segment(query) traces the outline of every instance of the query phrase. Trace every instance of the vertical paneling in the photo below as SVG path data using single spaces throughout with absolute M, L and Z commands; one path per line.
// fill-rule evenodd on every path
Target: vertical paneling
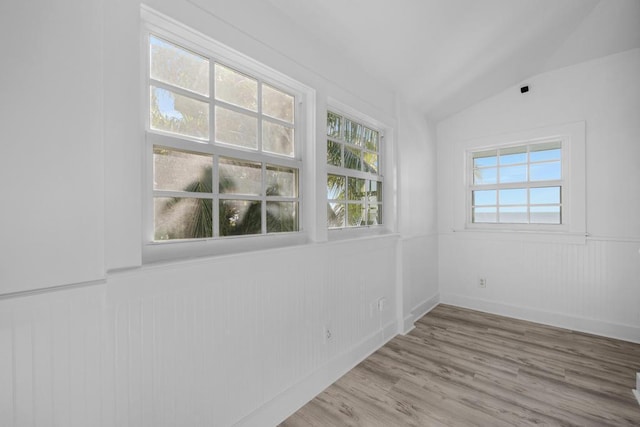
M 0 426 L 79 426 L 156 427 L 181 425 L 198 426 L 228 426 L 238 422 L 333 361 L 373 337 L 383 343 L 382 328 L 395 321 L 395 236 L 256 253 L 249 255 L 162 265 L 111 276 L 106 284 L 10 299 L 0 300 Z M 385 312 L 371 311 L 371 306 L 382 296 L 387 300 Z M 325 325 L 331 326 L 333 337 L 326 343 L 322 334 Z
M 395 320 L 395 265 L 396 237 L 351 241 L 154 267 L 113 275 L 105 285 L 0 301 L 0 425 L 5 426 L 200 426 L 228 426 L 238 422 L 372 336 L 381 336 L 382 328 Z M 491 301 L 514 307 L 573 318 L 604 322 L 610 326 L 640 327 L 637 309 L 640 302 L 638 242 L 589 240 L 586 245 L 516 240 L 488 240 L 446 235 L 439 237 L 440 275 L 443 296 L 465 295 L 467 301 Z M 409 258 L 404 266 L 409 291 L 414 299 L 423 299 L 419 285 L 422 273 L 413 257 L 431 253 L 438 238 L 429 236 L 402 242 Z M 387 298 L 387 312 L 370 311 L 379 297 Z M 322 332 L 325 324 L 332 328 L 333 338 L 325 344 Z M 483 290 L 476 287 L 477 276 L 487 276 L 488 286 Z
M 198 426 L 225 426 L 234 424 L 307 377 L 332 359 L 354 348 L 395 318 L 395 237 L 355 242 L 341 242 L 213 260 L 155 267 L 112 276 L 108 284 L 107 317 L 113 316 L 115 367 L 116 425 L 135 426 L 171 426 L 179 424 Z M 370 313 L 370 305 L 383 295 L 387 300 L 387 311 Z M 332 339 L 325 344 L 322 332 L 325 324 L 332 328 Z
M 101 359 L 103 346 L 101 324 L 103 317 L 103 287 L 94 286 L 85 288 L 10 299 L 0 300 L 0 426 L 99 426 L 102 409 L 102 380 Z
M 13 333 L 13 324 L 10 310 L 0 310 L 0 425 L 5 426 L 14 426 L 14 358 Z
M 482 239 L 457 233 L 453 235 L 443 235 L 440 240 L 440 276 L 441 290 L 445 301 L 454 302 L 463 299 L 479 308 L 488 308 L 488 303 L 521 309 L 522 315 L 527 311 L 554 314 L 574 323 L 563 326 L 579 325 L 583 319 L 591 323 L 603 323 L 614 335 L 618 329 L 618 336 L 633 340 L 624 329 L 630 328 L 640 330 L 640 321 L 638 309 L 640 305 L 640 258 L 638 254 L 640 242 L 599 239 L 587 240 L 586 244 L 577 244 L 511 239 Z M 487 289 L 477 288 L 478 277 L 487 278 Z

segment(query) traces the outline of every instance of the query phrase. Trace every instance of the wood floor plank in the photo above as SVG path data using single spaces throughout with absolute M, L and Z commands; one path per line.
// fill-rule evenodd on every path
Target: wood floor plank
M 640 408 L 631 391 L 635 384 L 635 372 L 640 371 L 640 344 L 591 335 L 446 305 L 440 305 L 416 323 L 416 327 L 406 336 L 397 336 L 282 423 L 283 427 L 353 426 L 524 426 L 528 425 L 569 426 L 640 426 Z

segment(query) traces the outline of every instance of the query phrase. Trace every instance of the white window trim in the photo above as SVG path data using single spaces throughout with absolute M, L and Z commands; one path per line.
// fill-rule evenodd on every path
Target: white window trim
M 575 122 L 561 125 L 545 127 L 506 134 L 475 139 L 462 142 L 462 161 L 463 185 L 459 187 L 462 191 L 455 197 L 455 225 L 454 232 L 467 231 L 480 231 L 485 232 L 538 234 L 545 233 L 552 235 L 571 235 L 584 239 L 586 233 L 585 142 L 585 122 Z M 536 143 L 550 140 L 562 140 L 562 145 L 563 221 L 562 225 L 546 224 L 525 224 L 471 223 L 471 203 L 470 190 L 473 178 L 469 160 L 471 153 L 484 150 Z
M 315 194 L 315 132 L 316 98 L 315 90 L 181 23 L 146 6 L 141 4 L 141 79 L 143 92 L 141 96 L 141 116 L 144 121 L 142 182 L 143 206 L 142 249 L 143 263 L 185 258 L 226 254 L 302 244 L 309 241 L 317 206 Z M 158 242 L 153 240 L 153 202 L 152 179 L 153 161 L 149 147 L 165 138 L 159 145 L 170 146 L 169 138 L 149 131 L 149 95 L 148 80 L 149 68 L 148 43 L 150 33 L 197 52 L 208 52 L 223 64 L 287 91 L 296 97 L 295 115 L 296 119 L 295 145 L 296 157 L 290 161 L 299 165 L 299 207 L 300 219 L 299 232 L 264 234 L 201 239 L 177 240 Z M 198 151 L 205 153 L 209 151 L 206 144 L 195 142 Z M 251 159 L 254 155 L 248 151 L 242 159 Z M 261 161 L 265 161 L 269 154 L 260 154 Z M 285 158 L 278 157 L 278 163 L 288 162 Z M 217 153 L 221 155 L 224 149 L 216 146 Z
M 383 223 L 379 225 L 372 225 L 355 227 L 327 228 L 326 215 L 322 224 L 327 233 L 328 241 L 357 238 L 396 232 L 397 226 L 397 198 L 395 190 L 395 151 L 393 126 L 374 118 L 351 106 L 332 98 L 329 98 L 324 116 L 325 120 L 322 130 L 324 157 L 324 174 L 319 178 L 324 182 L 322 198 L 323 213 L 326 213 L 326 206 L 328 202 L 326 184 L 328 174 L 337 175 L 343 175 L 346 169 L 327 164 L 326 157 L 327 124 L 326 122 L 327 112 L 330 111 L 355 121 L 372 129 L 379 131 L 380 135 L 379 164 L 378 175 L 351 170 L 346 174 L 351 176 L 369 178 L 378 177 L 382 182 L 383 200 L 382 204 L 383 214 Z

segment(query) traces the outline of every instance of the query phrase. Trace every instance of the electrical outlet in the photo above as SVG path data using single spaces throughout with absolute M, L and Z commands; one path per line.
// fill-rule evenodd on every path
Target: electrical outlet
M 486 278 L 482 277 L 478 279 L 478 287 L 481 288 L 486 288 L 487 282 Z
M 324 343 L 328 343 L 328 342 L 332 341 L 333 337 L 331 328 L 329 325 L 325 325 L 323 329 L 323 335 Z

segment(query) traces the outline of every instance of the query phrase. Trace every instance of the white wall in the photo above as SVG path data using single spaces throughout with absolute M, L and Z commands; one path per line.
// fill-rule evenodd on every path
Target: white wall
M 640 342 L 640 222 L 637 217 L 640 210 L 640 94 L 637 78 L 640 73 L 640 50 L 636 49 L 539 75 L 527 80 L 531 91 L 524 95 L 514 87 L 438 123 L 438 164 L 439 278 L 442 301 L 451 303 Z M 548 236 L 536 237 L 520 234 L 496 234 L 460 231 L 456 200 L 464 174 L 464 150 L 472 147 L 475 139 L 564 124 L 579 121 L 586 122 L 586 224 L 589 237 L 581 244 L 566 238 Z M 487 289 L 477 288 L 478 277 L 487 277 Z
M 433 129 L 424 125 L 411 107 L 396 102 L 394 93 L 317 41 L 302 37 L 301 24 L 290 21 L 261 1 L 223 2 L 153 0 L 146 4 L 317 90 L 317 157 L 322 160 L 326 101 L 330 97 L 393 127 L 398 169 L 391 175 L 416 178 L 416 184 L 408 184 L 388 195 L 399 199 L 397 234 L 328 242 L 326 233 L 317 233 L 314 243 L 282 249 L 153 265 L 141 265 L 142 131 L 140 112 L 140 2 L 131 0 L 2 3 L 3 36 L 14 41 L 8 71 L 15 84 L 4 82 L 14 109 L 2 114 L 16 124 L 3 126 L 12 143 L 2 165 L 3 190 L 17 206 L 47 205 L 49 217 L 25 209 L 2 213 L 3 232 L 2 293 L 82 282 L 79 287 L 0 297 L 0 425 L 130 426 L 195 425 L 274 425 L 399 331 L 411 327 L 412 320 L 436 301 L 435 177 L 432 167 L 435 156 Z M 41 100 L 51 118 L 42 118 L 43 127 L 27 126 L 23 115 Z M 377 299 L 384 297 L 387 303 L 383 312 L 375 311 Z M 332 328 L 332 341 L 324 343 L 323 327 Z M 55 107 L 65 95 L 67 110 Z M 404 211 L 410 209 L 423 212 L 410 217 Z M 37 150 L 26 144 L 38 142 Z M 32 135 L 20 133 L 26 127 Z
M 103 265 L 104 217 L 102 111 L 102 24 L 100 3 L 70 0 L 56 4 L 45 2 L 3 2 L 0 6 L 0 37 L 6 41 L 0 48 L 2 67 L 0 82 L 0 127 L 2 131 L 2 154 L 0 158 L 0 181 L 3 191 L 3 200 L 0 212 L 0 294 L 95 280 L 105 277 Z
M 400 165 L 398 186 L 400 213 L 399 227 L 401 235 L 400 256 L 403 264 L 398 268 L 402 276 L 399 282 L 402 286 L 401 295 L 397 300 L 402 302 L 404 329 L 409 330 L 415 321 L 421 317 L 438 302 L 438 248 L 436 199 L 437 195 L 437 186 L 436 143 L 435 126 L 425 119 L 424 115 L 418 114 L 399 96 L 396 100 L 396 108 L 398 119 L 398 138 L 402 143 L 398 155 Z

